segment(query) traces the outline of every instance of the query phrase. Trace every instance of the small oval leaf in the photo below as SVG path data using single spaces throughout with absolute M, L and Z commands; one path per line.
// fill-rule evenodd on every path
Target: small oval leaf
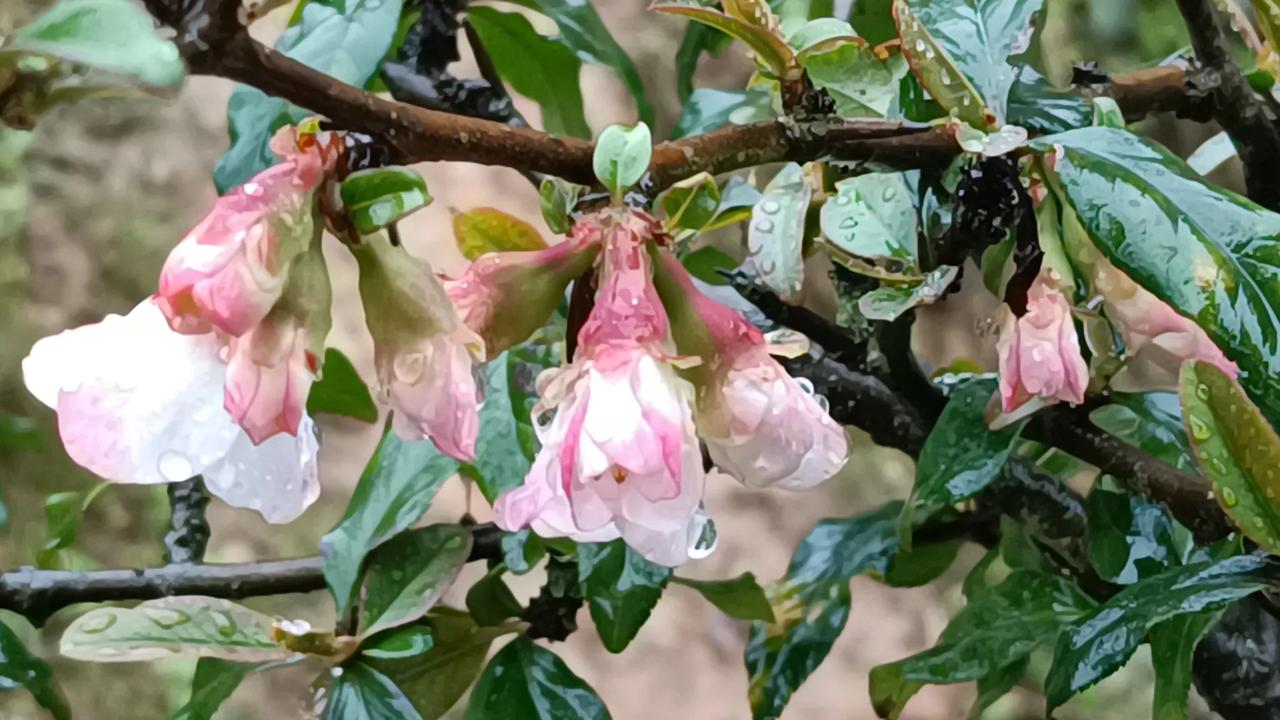
M 365 590 L 361 613 L 361 635 L 365 637 L 414 620 L 426 613 L 450 587 L 468 558 L 472 543 L 471 533 L 463 526 L 438 524 L 405 532 L 391 539 L 370 554 L 365 574 Z
M 652 150 L 650 130 L 646 124 L 639 123 L 632 127 L 613 125 L 603 131 L 596 142 L 593 155 L 593 168 L 596 176 L 615 198 L 621 198 L 628 188 L 640 180 L 648 169 Z
M 460 250 L 467 259 L 474 260 L 488 252 L 524 251 L 545 249 L 547 245 L 539 232 L 530 224 L 505 212 L 492 208 L 485 207 L 454 215 L 452 221 L 455 239 Z
M 428 193 L 425 181 L 417 172 L 407 168 L 394 166 L 357 171 L 351 174 L 341 184 L 340 195 L 350 218 L 359 233 L 366 235 L 386 227 L 430 203 L 432 199 Z

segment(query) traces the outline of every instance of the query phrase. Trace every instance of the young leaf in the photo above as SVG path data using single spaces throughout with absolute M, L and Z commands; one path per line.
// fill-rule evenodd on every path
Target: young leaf
M 729 282 L 720 272 L 725 271 L 730 271 L 738 267 L 738 261 L 714 247 L 707 245 L 682 256 L 681 261 L 685 268 L 692 276 L 705 283 L 712 285 L 725 285 Z
M 1088 100 L 1073 91 L 1059 90 L 1051 86 L 1047 80 L 1030 66 L 1023 66 L 1018 71 L 1017 77 L 1009 92 L 1007 112 L 1007 122 L 1036 131 L 1048 133 L 1058 133 L 1089 126 L 1092 119 L 1092 108 Z
M 858 300 L 858 309 L 867 320 L 893 321 L 909 310 L 919 306 L 931 304 L 941 299 L 957 277 L 959 270 L 957 266 L 942 265 L 926 274 L 921 280 L 902 285 L 886 285 L 862 295 Z
M 391 166 L 355 171 L 345 178 L 340 186 L 340 195 L 348 216 L 359 233 L 363 235 L 369 235 L 390 225 L 430 203 L 432 199 L 428 193 L 425 181 L 416 171 L 405 167 Z
M 230 661 L 206 656 L 197 662 L 191 684 L 192 688 L 191 696 L 187 703 L 176 712 L 170 720 L 212 720 L 214 714 L 218 709 L 232 694 L 246 676 L 261 666 L 255 664 Z
M 20 687 L 26 689 L 41 707 L 45 708 L 57 720 L 71 720 L 71 709 L 53 677 L 49 665 L 43 660 L 29 652 L 14 632 L 4 623 L 0 621 L 0 691 L 12 690 Z
M 616 199 L 620 199 L 627 190 L 642 178 L 648 168 L 652 151 L 650 130 L 646 124 L 641 123 L 629 128 L 615 124 L 605 129 L 596 141 L 593 157 L 593 168 L 596 176 Z
M 350 417 L 370 423 L 377 422 L 378 410 L 367 387 L 350 361 L 337 349 L 329 348 L 325 352 L 322 376 L 312 387 L 307 400 L 307 412 L 312 415 L 328 413 Z
M 1122 129 L 1086 128 L 1035 140 L 1031 147 L 1042 152 L 1053 152 L 1049 173 L 1051 181 L 1077 214 L 1092 241 L 1119 268 L 1145 288 L 1200 325 L 1227 356 L 1239 364 L 1243 385 L 1271 421 L 1280 420 L 1280 303 L 1280 216 L 1234 193 L 1204 183 L 1185 163 L 1160 146 Z
M 705 133 L 725 126 L 731 123 L 742 124 L 775 117 L 778 111 L 774 106 L 774 90 L 767 84 L 755 84 L 740 92 L 719 90 L 711 88 L 698 88 L 684 105 L 681 117 L 671 134 L 674 139 Z
M 455 239 L 463 255 L 469 260 L 474 260 L 489 252 L 527 251 L 544 249 L 548 246 L 538 231 L 529 223 L 497 209 L 484 207 L 453 215 L 452 222 Z
M 665 225 L 669 231 L 680 229 L 696 231 L 700 230 L 714 219 L 720 204 L 720 192 L 713 176 L 708 173 L 703 172 L 673 184 L 657 198 L 655 205 L 661 208 L 667 217 Z
M 585 543 L 578 546 L 579 575 L 592 618 L 605 648 L 612 653 L 622 652 L 636 635 L 656 605 L 671 574 L 671 569 L 647 561 L 622 541 L 618 540 L 607 543 Z
M 350 661 L 333 670 L 335 678 L 329 690 L 324 716 L 325 720 L 381 720 L 385 718 L 395 718 L 405 720 L 422 720 L 420 715 L 402 691 L 387 676 L 362 661 Z
M 777 78 L 784 77 L 795 62 L 795 53 L 779 35 L 760 25 L 747 22 L 714 9 L 691 3 L 667 2 L 657 2 L 650 6 L 650 11 L 680 15 L 714 28 L 744 42 L 755 54 L 758 62 L 765 67 Z
M 905 0 L 894 0 L 893 11 L 902 42 L 902 50 L 919 82 L 946 111 L 975 128 L 985 129 L 999 125 L 999 117 L 986 105 L 986 101 L 931 32 L 915 15 Z
M 586 682 L 576 676 L 554 652 L 535 645 L 528 637 L 520 637 L 497 653 L 477 681 L 466 716 L 467 720 L 507 720 L 517 718 L 524 720 L 609 720 L 610 715 L 603 702 Z
M 457 462 L 439 452 L 429 440 L 408 443 L 399 439 L 394 432 L 388 432 L 362 474 L 343 518 L 321 541 L 325 578 L 340 615 L 345 613 L 359 582 L 362 563 L 367 553 L 393 536 L 414 524 L 426 510 L 441 484 L 458 470 Z
M 62 634 L 59 652 L 74 659 L 101 662 L 125 662 L 177 657 L 211 657 L 242 662 L 259 662 L 283 659 L 292 653 L 272 640 L 273 618 L 230 601 L 202 596 L 178 596 L 146 601 L 132 608 L 97 608 L 77 618 Z
M 61 552 L 74 544 L 84 515 L 86 503 L 85 494 L 78 492 L 63 492 L 51 494 L 47 497 L 44 504 L 46 531 L 46 541 L 37 554 L 37 566 L 41 568 L 63 569 L 60 562 Z
M 1113 403 L 1094 410 L 1090 415 L 1090 420 L 1101 429 L 1183 470 L 1194 470 L 1195 465 L 1183 425 L 1180 399 L 1175 392 L 1151 392 L 1137 394 L 1113 393 L 1110 397 Z
M 1219 609 L 1280 580 L 1280 562 L 1267 558 L 1242 555 L 1218 561 L 1209 561 L 1177 567 L 1126 588 L 1066 630 L 1059 639 L 1045 684 L 1048 715 L 1072 696 L 1095 684 L 1121 667 L 1137 648 L 1150 629 L 1160 622 L 1193 613 Z
M 554 177 L 549 177 L 542 180 L 539 190 L 541 211 L 544 221 L 554 234 L 566 234 L 571 230 L 572 224 L 571 214 L 580 195 L 589 188 Z
M 727 615 L 740 620 L 774 622 L 775 618 L 768 598 L 752 573 L 746 572 L 736 578 L 725 580 L 699 580 L 677 577 L 672 577 L 672 582 L 692 588 Z
M 471 533 L 462 526 L 438 524 L 401 533 L 380 546 L 369 555 L 365 576 L 360 626 L 363 637 L 416 620 L 435 604 L 451 586 L 468 558 L 472 543 Z
M 538 447 L 530 413 L 537 399 L 535 387 L 536 378 L 542 370 L 555 364 L 556 359 L 550 351 L 532 346 L 512 348 L 485 365 L 485 402 L 480 411 L 480 431 L 477 438 L 476 460 L 468 465 L 475 471 L 473 477 L 487 500 L 492 503 L 504 492 L 521 484 L 531 465 Z
M 583 100 L 579 86 L 580 62 L 571 50 L 559 42 L 540 35 L 523 15 L 500 12 L 491 7 L 472 4 L 467 9 L 468 22 L 476 32 L 502 78 L 518 93 L 538 103 L 543 127 L 551 134 L 587 138 L 592 134 L 583 114 Z
M 803 169 L 797 163 L 788 163 L 771 180 L 753 207 L 747 238 L 748 263 L 752 265 L 764 284 L 784 299 L 792 299 L 798 296 L 802 288 L 804 273 L 802 250 L 805 232 L 805 221 L 812 193 Z
M 1180 391 L 1187 434 L 1203 473 L 1212 480 L 1218 502 L 1244 534 L 1271 552 L 1280 552 L 1280 465 L 1280 438 L 1238 384 L 1217 367 L 1208 363 L 1192 361 L 1184 364 L 1180 379 Z
M 835 185 L 836 195 L 823 204 L 820 215 L 820 224 L 824 237 L 842 251 L 882 267 L 888 260 L 894 264 L 886 270 L 912 274 L 918 269 L 917 248 L 918 222 L 911 191 L 903 173 L 872 173 L 840 181 Z
M 877 56 L 876 51 L 861 42 L 844 42 L 818 52 L 813 51 L 800 54 L 800 61 L 809 79 L 818 87 L 826 91 L 835 102 L 837 115 L 848 118 L 885 117 L 890 111 L 898 94 L 899 83 L 908 70 L 908 65 L 903 55 L 895 54 L 884 60 Z

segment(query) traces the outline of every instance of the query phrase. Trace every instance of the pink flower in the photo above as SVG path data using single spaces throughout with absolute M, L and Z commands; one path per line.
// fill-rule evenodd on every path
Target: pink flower
M 22 363 L 25 384 L 35 397 L 58 412 L 58 431 L 69 457 L 87 469 L 113 482 L 147 484 L 177 482 L 202 473 L 210 490 L 231 505 L 254 509 L 270 522 L 289 522 L 319 497 L 316 467 L 317 438 L 310 418 L 301 416 L 296 435 L 282 435 L 255 445 L 223 408 L 223 382 L 227 367 L 220 357 L 222 344 L 214 335 L 181 335 L 171 330 L 157 305 L 147 299 L 125 316 L 109 315 L 102 321 L 39 340 Z
M 374 340 L 376 370 L 382 399 L 394 409 L 393 428 L 402 438 L 411 441 L 430 438 L 442 452 L 463 461 L 474 460 L 478 423 L 479 394 L 472 371 L 473 363 L 484 357 L 484 341 L 465 325 L 461 324 L 445 291 L 427 263 L 409 255 L 402 247 L 392 245 L 384 235 L 363 237 L 361 244 L 352 248 L 360 268 L 360 287 L 368 328 Z
M 1041 273 L 1028 290 L 1026 314 L 1016 318 L 1005 306 L 997 346 L 1003 412 L 1010 413 L 1035 397 L 1077 404 L 1083 403 L 1089 375 L 1088 368 L 1082 355 L 1068 299 Z
M 541 399 L 534 418 L 554 409 L 554 420 L 538 430 L 543 446 L 523 486 L 501 496 L 494 507 L 498 526 L 511 530 L 532 526 L 540 534 L 591 542 L 620 537 L 649 560 L 670 566 L 686 561 L 700 524 L 696 517 L 706 478 L 692 418 L 693 387 L 668 363 L 668 320 L 652 282 L 648 245 L 657 230 L 647 216 L 627 211 L 607 210 L 579 221 L 588 227 L 574 232 L 603 232 L 605 242 L 604 261 L 594 308 L 579 333 L 577 358 L 565 369 L 548 371 L 539 379 Z
M 484 340 L 488 358 L 492 359 L 507 349 L 526 340 L 541 327 L 562 300 L 568 283 L 589 269 L 600 249 L 600 233 L 575 230 L 567 240 L 544 250 L 536 251 L 488 253 L 475 260 L 461 278 L 444 284 L 463 322 Z
M 312 197 L 333 161 L 332 147 L 310 135 L 308 143 L 297 140 L 295 128 L 285 127 L 272 139 L 271 148 L 286 158 L 218 199 L 210 213 L 173 248 L 162 270 L 156 300 L 174 330 L 188 334 L 204 334 L 215 328 L 233 336 L 244 335 L 267 314 L 282 292 L 291 261 L 308 248 L 317 229 L 313 216 Z
M 702 389 L 698 396 L 698 428 L 716 465 L 746 485 L 756 487 L 777 486 L 788 489 L 810 488 L 832 476 L 846 464 L 849 451 L 847 436 L 814 397 L 811 387 L 792 378 L 772 356 L 761 332 L 734 311 L 699 292 L 677 258 L 663 252 L 659 286 L 668 306 L 686 305 L 692 312 L 679 314 L 674 324 L 676 338 L 682 349 L 689 347 L 703 355 L 703 367 L 693 369 L 702 379 Z

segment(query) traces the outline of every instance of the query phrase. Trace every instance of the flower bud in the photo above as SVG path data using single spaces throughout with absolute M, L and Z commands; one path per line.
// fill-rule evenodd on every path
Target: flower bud
M 1006 305 L 1002 309 L 1001 330 L 997 344 L 1002 408 L 1005 413 L 1013 412 L 1034 397 L 1065 401 L 1075 405 L 1083 403 L 1090 373 L 1081 352 L 1079 340 L 1071 313 L 1071 306 L 1065 295 L 1055 287 L 1047 274 L 1042 272 L 1028 289 L 1026 313 L 1016 318 Z

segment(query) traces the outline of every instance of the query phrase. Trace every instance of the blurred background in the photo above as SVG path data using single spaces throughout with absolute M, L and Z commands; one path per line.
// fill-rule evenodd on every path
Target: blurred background
M 30 134 L 0 128 L 0 505 L 0 568 L 30 565 L 47 540 L 43 503 L 49 493 L 91 490 L 98 481 L 68 461 L 57 439 L 53 415 L 25 392 L 19 364 L 36 338 L 128 310 L 153 291 L 161 264 L 172 245 L 207 211 L 215 196 L 210 173 L 225 147 L 229 81 L 194 76 L 176 96 L 97 100 L 56 109 Z M 605 652 L 584 609 L 579 632 L 557 649 L 571 667 L 598 691 L 616 719 L 686 717 L 725 720 L 749 717 L 742 654 L 748 627 L 725 616 L 688 588 L 671 586 L 635 642 L 620 656 Z M 682 575 L 726 579 L 749 569 L 764 581 L 781 576 L 798 540 L 822 517 L 853 514 L 907 494 L 914 468 L 905 456 L 855 436 L 853 461 L 844 473 L 809 494 L 746 491 L 723 476 L 709 483 L 707 505 L 720 531 L 719 548 L 711 557 L 682 568 Z M 869 668 L 928 648 L 962 601 L 957 584 L 980 554 L 968 546 L 945 577 L 924 588 L 898 591 L 858 577 L 849 625 L 826 661 L 791 701 L 783 720 L 874 717 L 866 694 Z M 1059 84 L 1069 80 L 1073 63 L 1092 60 L 1111 73 L 1154 65 L 1187 47 L 1186 33 L 1173 0 L 1046 0 L 1038 46 L 1040 68 Z M 288 526 L 269 526 L 254 513 L 211 502 L 209 562 L 233 562 L 314 554 L 320 538 L 339 518 L 381 427 L 325 415 L 321 459 L 323 495 L 301 518 Z M 16 615 L 2 618 L 51 663 L 79 718 L 164 718 L 187 700 L 192 662 L 98 665 L 59 659 L 56 637 L 78 610 L 71 608 L 39 632 Z M 457 275 L 467 264 L 453 244 L 449 211 L 489 205 L 520 216 L 545 232 L 534 189 L 515 171 L 459 163 L 419 165 L 436 202 L 401 226 L 404 243 L 443 272 Z M 56 563 L 73 569 L 159 565 L 168 509 L 163 488 L 112 486 L 94 499 L 73 546 L 57 551 Z M 645 12 L 648 0 L 591 0 L 642 72 L 658 116 L 655 138 L 666 138 L 680 114 L 674 83 L 674 56 L 685 22 Z M 976 321 L 994 310 L 995 299 L 968 291 L 917 324 L 920 351 L 937 363 L 965 356 L 991 368 L 995 357 L 976 339 Z M 305 669 L 250 676 L 218 715 L 227 719 L 305 717 L 309 676 Z M 1149 716 L 1151 674 L 1144 647 L 1127 668 L 1059 711 L 1059 717 L 1074 719 Z M 345 352 L 369 380 L 372 357 L 349 256 L 334 244 L 329 256 L 336 294 L 332 345 Z M 629 97 L 610 71 L 586 64 L 582 77 L 587 117 L 594 130 L 635 119 Z M 927 687 L 909 704 L 905 719 L 939 720 L 963 717 L 974 694 L 971 686 Z M 740 90 L 751 68 L 737 45 L 716 58 L 704 58 L 695 85 Z M 327 595 L 251 599 L 248 605 L 317 625 L 333 624 Z M 1144 128 L 1184 156 L 1216 130 L 1155 117 Z M 994 720 L 1043 717 L 1043 703 L 1029 682 L 983 716 Z M 443 490 L 427 519 L 455 521 L 469 508 L 460 482 Z M 0 35 L 44 7 L 33 0 L 2 0 Z M 814 266 L 806 302 L 821 312 L 834 312 L 823 266 Z M 0 693 L 0 718 L 39 717 L 23 692 Z M 269 42 L 282 30 L 290 11 L 283 8 L 254 25 L 254 34 Z M 534 594 L 540 579 L 535 574 L 513 579 L 518 593 Z M 1227 166 L 1218 181 L 1238 187 L 1238 168 Z M 537 106 L 517 98 L 518 108 L 536 124 Z M 1039 656 L 1030 678 L 1041 677 L 1049 660 Z M 483 521 L 488 516 L 480 499 L 468 509 Z M 1196 717 L 1212 717 L 1193 699 Z M 472 73 L 465 58 L 457 74 Z M 463 717 L 461 702 L 450 717 Z

